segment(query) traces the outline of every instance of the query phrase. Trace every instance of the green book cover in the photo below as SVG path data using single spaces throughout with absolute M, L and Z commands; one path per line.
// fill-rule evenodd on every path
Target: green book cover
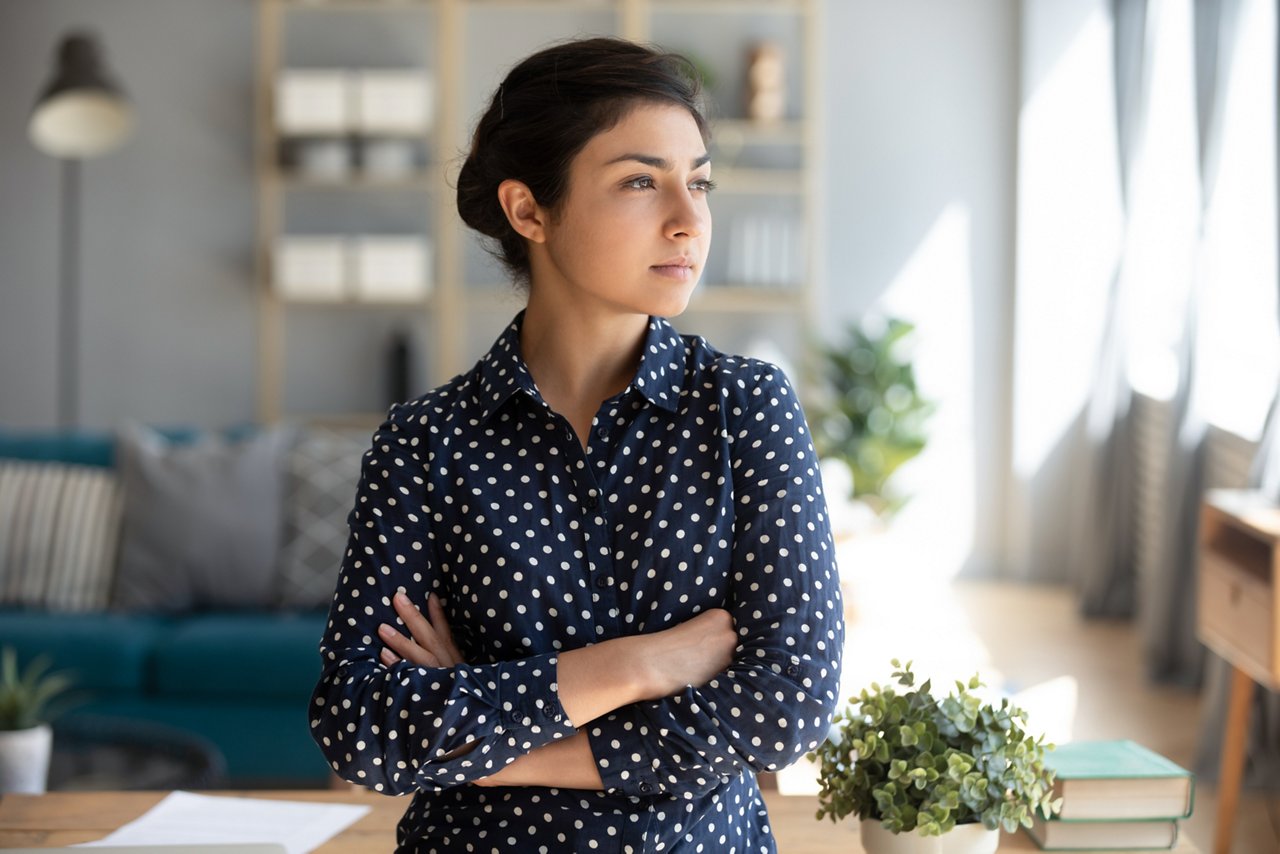
M 1130 740 L 1067 742 L 1046 753 L 1045 764 L 1056 773 L 1055 793 L 1064 799 L 1060 820 L 1155 819 L 1185 818 L 1191 814 L 1194 794 L 1194 777 L 1190 772 L 1163 756 Z

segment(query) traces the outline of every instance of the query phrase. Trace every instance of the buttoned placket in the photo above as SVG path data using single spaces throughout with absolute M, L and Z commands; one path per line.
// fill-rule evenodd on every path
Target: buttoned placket
M 609 463 L 614 445 L 610 419 L 622 406 L 629 389 L 602 403 L 592 422 L 585 450 L 565 418 L 566 437 L 569 441 L 566 456 L 568 472 L 574 483 L 581 515 L 579 527 L 582 533 L 583 553 L 587 563 L 587 592 L 590 596 L 594 638 L 597 642 L 621 636 L 623 628 L 613 556 L 612 527 L 609 518 L 607 487 Z

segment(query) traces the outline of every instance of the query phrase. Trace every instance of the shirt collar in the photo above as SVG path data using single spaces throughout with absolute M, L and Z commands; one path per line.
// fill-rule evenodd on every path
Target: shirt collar
M 524 317 L 523 309 L 500 335 L 478 366 L 478 386 L 474 396 L 482 422 L 488 421 L 516 392 L 523 392 L 534 401 L 546 406 L 520 353 L 520 332 Z M 634 389 L 656 406 L 671 412 L 677 409 L 686 367 L 686 347 L 679 334 L 665 318 L 650 317 L 639 366 L 628 390 Z

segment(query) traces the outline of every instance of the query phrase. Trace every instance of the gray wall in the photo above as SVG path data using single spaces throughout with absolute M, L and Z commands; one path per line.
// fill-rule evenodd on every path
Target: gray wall
M 89 24 L 103 36 L 112 66 L 139 107 L 140 130 L 127 147 L 83 168 L 84 324 L 82 422 L 91 427 L 109 427 L 123 417 L 217 426 L 254 417 L 256 342 L 251 253 L 254 223 L 252 112 L 255 3 L 247 0 L 6 0 L 0 12 L 0 298 L 0 427 L 42 427 L 55 422 L 58 165 L 33 149 L 25 137 L 26 113 L 49 72 L 54 41 L 72 24 Z M 966 216 L 963 275 L 971 290 L 958 321 L 966 331 L 963 359 L 970 388 L 955 427 L 972 448 L 968 464 L 974 506 L 970 568 L 991 569 L 1000 564 L 1001 503 L 1008 465 L 1008 386 L 1018 68 L 1018 0 L 826 0 L 824 29 L 826 189 L 825 331 L 832 331 L 885 296 L 944 212 L 961 208 Z M 351 385 L 343 365 L 329 360 L 311 385 Z
M 126 148 L 84 164 L 82 172 L 82 424 L 101 428 L 127 416 L 160 423 L 220 424 L 252 417 L 254 407 L 255 305 L 251 283 L 254 218 L 252 123 L 254 4 L 251 0 L 7 0 L 0 9 L 0 209 L 0 424 L 11 428 L 54 424 L 56 401 L 59 165 L 29 144 L 25 125 L 33 101 L 50 74 L 55 43 L 68 27 L 87 24 L 105 40 L 110 64 L 137 106 L 140 126 Z
M 999 569 L 1004 539 L 1004 479 L 1008 464 L 1008 424 L 1018 87 L 1018 3 L 1014 0 L 839 0 L 826 4 L 826 67 L 827 254 L 824 321 L 828 332 L 880 302 L 902 312 L 943 349 L 919 366 L 940 404 L 939 423 L 947 425 L 932 460 L 923 461 L 914 478 L 921 486 L 922 516 L 945 515 L 948 502 L 960 513 L 974 507 L 965 569 L 983 572 Z M 933 521 L 920 520 L 920 537 L 966 537 L 963 529 L 944 536 Z

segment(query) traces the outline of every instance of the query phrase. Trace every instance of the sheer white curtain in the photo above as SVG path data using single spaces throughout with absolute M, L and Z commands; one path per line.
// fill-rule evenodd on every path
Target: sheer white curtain
M 1088 616 L 1129 616 L 1136 605 L 1132 534 L 1133 487 L 1132 438 L 1132 394 L 1126 367 L 1129 339 L 1133 331 L 1132 290 L 1137 282 L 1132 265 L 1135 229 L 1134 193 L 1147 119 L 1150 58 L 1148 0 L 1112 0 L 1113 63 L 1117 165 L 1124 233 L 1119 257 L 1110 283 L 1096 372 L 1086 408 L 1080 457 L 1082 476 L 1071 506 L 1072 535 L 1067 556 L 1069 573 L 1080 593 L 1082 611 Z
M 1207 423 L 1200 403 L 1202 383 L 1198 322 L 1210 291 L 1209 249 L 1207 227 L 1221 157 L 1224 110 L 1240 0 L 1196 0 L 1189 8 L 1185 0 L 1175 0 L 1161 8 L 1168 24 L 1160 29 L 1157 51 L 1169 58 L 1161 84 L 1174 92 L 1194 93 L 1195 171 L 1199 191 L 1195 203 L 1181 205 L 1178 210 L 1193 218 L 1195 233 L 1185 245 L 1191 248 L 1191 256 L 1180 259 L 1189 273 L 1175 279 L 1188 285 L 1180 302 L 1177 339 L 1174 350 L 1170 454 L 1166 466 L 1168 481 L 1163 512 L 1165 539 L 1159 546 L 1158 574 L 1142 579 L 1139 614 L 1150 675 L 1157 680 L 1195 685 L 1200 681 L 1205 649 L 1195 636 L 1195 555 L 1203 482 Z M 1169 139 L 1175 142 L 1186 137 L 1180 126 Z

